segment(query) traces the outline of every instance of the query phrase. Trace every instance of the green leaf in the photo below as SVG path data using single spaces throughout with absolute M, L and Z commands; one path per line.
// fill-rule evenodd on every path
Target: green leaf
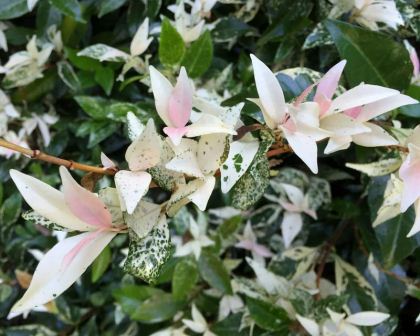
M 111 123 L 106 120 L 91 120 L 81 124 L 77 130 L 76 135 L 80 137 L 89 136 L 88 145 L 89 149 L 93 147 L 110 136 L 116 131 L 118 127 L 118 123 Z
M 269 183 L 270 170 L 268 160 L 265 154 L 273 143 L 274 139 L 270 133 L 265 131 L 261 131 L 261 142 L 257 154 L 256 154 L 252 163 L 245 174 L 239 179 L 232 189 L 232 205 L 237 208 L 245 210 L 255 204 L 263 195 Z
M 101 97 L 93 96 L 76 96 L 74 98 L 79 105 L 83 110 L 85 112 L 94 119 L 103 121 L 106 120 L 111 120 L 125 122 L 128 112 L 133 112 L 142 122 L 146 122 L 151 116 L 145 111 L 140 108 L 136 105 L 132 103 L 126 102 L 121 102 L 112 100 L 108 100 Z
M 246 303 L 250 314 L 253 319 L 258 326 L 266 330 L 279 332 L 287 334 L 288 326 L 290 322 L 286 311 L 282 308 L 271 303 L 263 301 L 258 299 L 247 297 Z
M 28 6 L 27 4 L 27 0 L 12 0 L 14 1 L 6 0 L 0 0 L 0 20 L 6 20 L 16 18 L 21 16 L 29 12 Z
M 102 67 L 101 63 L 98 61 L 90 57 L 77 55 L 77 51 L 66 47 L 65 49 L 64 47 L 65 53 L 71 63 L 76 67 L 82 70 L 89 71 L 95 71 L 101 67 Z
M 396 42 L 391 35 L 387 35 L 355 26 L 347 23 L 333 20 L 326 20 L 326 26 L 332 37 L 340 55 L 344 59 L 348 62 L 345 69 L 346 78 L 351 86 L 356 86 L 362 82 L 384 86 L 402 90 L 408 87 L 411 77 L 413 69 L 408 52 L 402 43 Z
M 95 260 L 92 265 L 91 277 L 91 281 L 94 283 L 98 281 L 100 278 L 105 272 L 109 265 L 111 261 L 112 253 L 111 255 L 111 250 L 109 246 L 106 246 L 106 247 L 99 255 Z
M 98 16 L 100 18 L 105 15 L 113 11 L 114 11 L 124 5 L 127 1 L 128 0 L 102 0 L 100 3 L 99 7 L 99 11 Z
M 137 311 L 141 310 L 141 303 L 154 295 L 162 295 L 163 291 L 159 289 L 146 286 L 128 285 L 124 285 L 126 286 L 120 287 L 113 291 L 113 296 L 116 300 L 121 306 L 123 311 L 130 316 L 137 314 Z
M 95 75 L 94 78 L 96 82 L 100 85 L 108 96 L 110 95 L 114 82 L 114 72 L 111 68 L 107 67 L 101 67 L 101 68 L 95 71 Z
M 149 324 L 157 323 L 165 321 L 171 319 L 182 307 L 182 303 L 175 301 L 171 294 L 165 293 L 155 295 L 143 302 L 140 307 L 136 312 L 137 313 L 131 315 L 131 319 L 138 321 Z
M 76 91 L 76 92 L 80 90 L 81 86 L 79 79 L 74 71 L 73 67 L 67 62 L 66 61 L 62 61 L 57 63 L 58 69 L 58 74 L 62 80 L 71 90 Z
M 205 73 L 210 66 L 212 61 L 213 55 L 213 46 L 210 33 L 208 30 L 195 41 L 191 45 L 187 50 L 181 64 L 186 67 L 189 76 L 193 78 L 199 77 Z
M 172 279 L 172 291 L 173 297 L 177 300 L 182 300 L 186 299 L 191 292 L 195 285 L 197 281 L 199 276 L 196 264 L 190 259 L 184 259 L 177 263 L 175 267 Z
M 206 250 L 202 250 L 200 258 L 198 263 L 199 271 L 201 276 L 208 284 L 224 293 L 228 294 L 232 294 L 232 287 L 231 287 L 229 274 L 219 257 L 212 253 Z
M 0 209 L 0 217 L 2 225 L 6 226 L 15 223 L 18 219 L 21 212 L 22 200 L 22 199 L 19 193 L 14 193 L 5 200 Z
M 82 11 L 80 5 L 80 3 L 76 0 L 49 0 L 52 5 L 54 6 L 61 12 L 65 15 L 70 17 L 81 23 L 86 23 L 86 21 L 82 16 Z
M 407 235 L 414 223 L 415 215 L 413 208 L 409 208 L 406 212 L 399 215 L 382 223 L 374 229 L 376 237 L 380 246 L 384 266 L 388 270 L 408 256 L 412 254 L 415 249 L 420 246 L 420 235 L 418 234 L 407 239 Z M 376 218 L 377 213 L 382 203 L 384 193 L 388 178 L 386 177 L 376 177 L 371 180 L 368 193 L 368 200 L 370 208 L 372 221 Z
M 175 29 L 167 18 L 164 18 L 162 24 L 160 37 L 159 50 L 159 58 L 162 64 L 166 66 L 172 66 L 176 65 L 180 63 L 184 55 L 185 51 L 185 45 L 183 40 L 181 36 L 176 29 Z
M 130 239 L 128 256 L 124 264 L 124 271 L 125 271 L 149 283 L 153 283 L 159 275 L 162 266 L 169 258 L 171 251 L 171 244 L 169 231 L 165 216 L 161 216 L 159 221 L 149 235 L 142 239 L 139 239 L 135 233 L 130 232 Z

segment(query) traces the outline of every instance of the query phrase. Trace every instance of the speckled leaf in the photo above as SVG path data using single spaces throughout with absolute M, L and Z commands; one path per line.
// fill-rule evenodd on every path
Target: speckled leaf
M 159 275 L 160 270 L 163 265 L 168 259 L 170 255 L 171 247 L 170 236 L 166 218 L 163 214 L 159 219 L 158 223 L 148 236 L 139 240 L 136 234 L 132 232 L 130 234 L 130 240 L 128 256 L 123 266 L 125 271 L 147 282 L 152 283 L 156 280 Z
M 387 175 L 397 170 L 400 166 L 402 162 L 401 157 L 391 158 L 378 161 L 366 164 L 346 163 L 346 167 L 357 170 L 370 176 L 380 176 Z
M 261 131 L 261 142 L 257 153 L 251 165 L 245 174 L 237 182 L 232 190 L 232 205 L 237 208 L 245 210 L 247 209 L 257 202 L 263 195 L 267 186 L 269 185 L 269 178 L 270 172 L 268 159 L 266 157 L 266 153 L 270 147 L 274 140 L 273 136 L 268 131 Z
M 77 56 L 83 56 L 92 58 L 100 61 L 121 62 L 125 62 L 129 56 L 125 53 L 119 50 L 104 44 L 95 44 L 84 49 L 78 52 Z
M 66 231 L 67 232 L 70 230 L 59 225 L 40 215 L 34 211 L 28 211 L 24 213 L 23 212 L 22 216 L 25 220 L 33 222 L 35 224 L 40 225 L 50 230 Z

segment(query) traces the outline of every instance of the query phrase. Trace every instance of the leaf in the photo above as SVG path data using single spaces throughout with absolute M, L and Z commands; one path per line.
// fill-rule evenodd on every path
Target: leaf
M 91 278 L 92 283 L 94 283 L 98 281 L 105 272 L 109 266 L 111 261 L 112 253 L 111 255 L 111 250 L 109 246 L 107 246 L 100 254 L 95 260 L 92 265 Z
M 108 96 L 110 95 L 114 82 L 114 72 L 111 68 L 107 67 L 100 67 L 102 68 L 96 70 L 94 78 L 96 82 L 100 85 Z
M 146 286 L 128 285 L 124 285 L 121 287 L 119 287 L 112 292 L 113 296 L 117 302 L 121 305 L 123 311 L 130 316 L 137 314 L 137 311 L 141 310 L 141 303 L 154 295 L 162 295 L 163 291 L 159 289 L 151 287 Z
M 213 55 L 213 46 L 210 33 L 209 31 L 205 31 L 197 40 L 193 42 L 189 48 L 188 48 L 182 61 L 182 65 L 186 67 L 188 74 L 191 78 L 195 78 L 200 76 L 204 74 L 210 66 L 212 61 Z
M 346 167 L 357 170 L 370 176 L 380 176 L 387 175 L 397 170 L 400 166 L 402 162 L 401 157 L 391 158 L 378 161 L 366 164 L 346 163 Z
M 157 323 L 171 319 L 182 307 L 182 303 L 175 301 L 171 294 L 165 293 L 161 294 L 155 295 L 148 299 L 143 302 L 140 307 L 131 317 L 134 320 L 149 324 Z
M 100 18 L 105 15 L 113 11 L 114 11 L 124 5 L 127 1 L 128 0 L 102 0 L 100 3 L 99 7 L 99 11 L 98 16 Z
M 111 123 L 106 120 L 91 120 L 81 124 L 77 130 L 75 134 L 79 137 L 89 136 L 88 145 L 87 147 L 90 149 L 110 136 L 116 131 L 118 127 L 118 123 Z
M 160 37 L 159 48 L 159 58 L 162 64 L 166 66 L 173 66 L 180 63 L 184 55 L 185 51 L 185 45 L 183 40 L 181 36 L 176 29 L 175 29 L 167 18 L 164 18 L 162 24 Z
M 74 98 L 81 108 L 91 117 L 96 120 L 110 120 L 126 122 L 126 117 L 128 112 L 132 112 L 144 122 L 148 120 L 150 116 L 147 112 L 141 109 L 136 105 L 132 103 L 126 102 L 121 102 L 112 100 L 108 100 L 104 98 L 100 97 L 92 96 L 75 96 Z
M 270 133 L 265 131 L 261 131 L 261 142 L 257 153 L 251 165 L 243 176 L 238 181 L 232 189 L 232 205 L 237 208 L 245 210 L 255 204 L 263 195 L 269 183 L 269 178 L 270 172 L 268 160 L 266 156 L 266 153 L 270 147 L 274 140 L 274 139 Z
M 409 208 L 406 212 L 388 220 L 375 227 L 374 231 L 382 252 L 383 266 L 388 270 L 405 258 L 413 253 L 416 248 L 420 245 L 420 234 L 415 235 L 407 239 L 407 235 L 414 223 L 415 215 L 413 208 Z M 368 192 L 368 199 L 372 220 L 375 218 L 382 203 L 384 193 L 387 183 L 386 184 L 387 178 L 383 177 L 379 177 L 372 179 Z
M 77 0 L 49 0 L 52 5 L 65 15 L 70 17 L 81 23 L 86 23 L 86 19 L 83 19 L 80 4 Z
M 266 330 L 287 334 L 288 327 L 290 322 L 286 311 L 282 308 L 271 303 L 260 300 L 255 298 L 247 297 L 246 302 L 247 307 L 249 311 L 250 315 L 258 326 Z
M 131 215 L 127 213 L 124 219 L 128 227 L 134 231 L 139 239 L 146 237 L 151 231 L 157 223 L 160 215 L 161 210 L 161 206 L 156 204 L 145 201 L 140 201 L 140 202 Z
M 62 61 L 57 63 L 58 70 L 58 74 L 62 80 L 71 90 L 76 91 L 76 92 L 80 90 L 81 86 L 81 84 L 73 68 L 69 63 L 65 61 Z
M 92 58 L 100 61 L 100 62 L 104 61 L 115 62 L 124 62 L 128 60 L 129 55 L 117 49 L 101 43 L 97 43 L 84 49 L 77 53 L 77 56 L 83 56 Z
M 387 35 L 377 32 L 365 29 L 346 23 L 334 20 L 327 20 L 325 24 L 332 37 L 342 59 L 347 59 L 347 64 L 345 70 L 346 77 L 352 87 L 356 86 L 362 82 L 384 86 L 402 90 L 408 87 L 412 75 L 413 67 L 410 61 L 408 52 L 402 43 L 395 42 L 391 35 Z
M 339 257 L 340 256 L 334 255 L 335 269 L 335 277 L 337 289 L 338 294 L 352 293 L 359 302 L 362 308 L 366 310 L 374 310 L 378 302 L 374 290 L 370 284 L 356 268 Z
M 58 224 L 53 222 L 45 217 L 42 216 L 34 211 L 28 211 L 24 213 L 23 212 L 22 217 L 26 220 L 32 222 L 37 225 L 39 225 L 43 226 L 49 230 L 68 231 L 70 230 Z
M 177 300 L 183 300 L 187 299 L 195 285 L 198 280 L 199 276 L 196 264 L 190 259 L 185 258 L 178 262 L 175 267 L 172 279 L 172 293 L 173 297 Z
M 52 69 L 45 72 L 43 77 L 38 79 L 31 83 L 23 87 L 18 88 L 13 94 L 12 99 L 13 103 L 18 103 L 24 101 L 28 102 L 32 102 L 37 100 L 41 97 L 49 93 L 54 89 L 57 79 L 57 73 Z
M 226 294 L 232 294 L 232 287 L 231 287 L 229 274 L 222 262 L 216 255 L 206 250 L 202 250 L 198 264 L 200 274 L 203 279 L 211 286 L 221 291 Z
M 12 0 L 14 1 L 6 0 L 0 0 L 0 20 L 7 20 L 19 17 L 29 12 L 29 10 L 27 4 L 27 0 Z
M 19 193 L 14 193 L 5 200 L 0 209 L 0 217 L 2 225 L 5 226 L 11 225 L 17 221 L 21 212 L 22 200 L 22 199 Z
M 149 283 L 153 283 L 159 275 L 160 270 L 163 265 L 169 258 L 171 251 L 171 244 L 168 226 L 164 215 L 162 215 L 158 223 L 146 238 L 139 240 L 135 234 L 130 234 L 130 240 L 128 256 L 124 264 L 124 271 L 136 276 Z

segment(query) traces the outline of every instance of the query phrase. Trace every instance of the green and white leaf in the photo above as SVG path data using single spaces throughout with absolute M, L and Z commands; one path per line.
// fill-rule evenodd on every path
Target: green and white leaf
M 377 216 L 372 224 L 373 228 L 400 214 L 400 206 L 403 187 L 402 181 L 392 174 L 390 179 L 388 180 L 384 195 L 383 203 L 382 204 L 377 212 Z
M 350 163 L 346 163 L 346 167 L 357 170 L 370 176 L 380 176 L 387 175 L 395 171 L 400 167 L 402 162 L 401 157 L 393 158 L 386 159 L 371 163 L 365 164 Z
M 165 215 L 161 215 L 157 224 L 147 237 L 139 240 L 136 233 L 132 232 L 130 234 L 130 239 L 128 255 L 123 267 L 125 271 L 147 282 L 152 283 L 156 280 L 159 275 L 162 266 L 168 259 L 171 253 L 171 246 L 170 235 Z
M 258 150 L 259 146 L 258 141 L 244 142 L 246 141 L 235 141 L 230 144 L 228 157 L 221 167 L 220 171 L 221 173 L 221 188 L 223 193 L 228 193 L 235 184 L 245 173 L 251 164 Z
M 22 218 L 23 218 L 28 221 L 30 221 L 37 225 L 41 225 L 49 230 L 55 230 L 69 232 L 70 230 L 53 222 L 50 220 L 34 211 L 27 211 L 22 214 Z
M 88 47 L 78 52 L 77 56 L 83 56 L 92 58 L 100 61 L 121 62 L 125 62 L 131 57 L 126 53 L 121 51 L 115 48 L 100 43 Z

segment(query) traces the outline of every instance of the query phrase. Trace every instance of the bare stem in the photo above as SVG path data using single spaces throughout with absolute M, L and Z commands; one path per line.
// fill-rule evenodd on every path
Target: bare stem
M 106 169 L 102 167 L 92 166 L 80 163 L 70 160 L 62 159 L 42 152 L 38 150 L 34 150 L 23 147 L 12 143 L 4 139 L 0 138 L 0 146 L 20 153 L 32 159 L 35 159 L 57 165 L 64 166 L 70 169 L 75 169 L 95 173 L 107 175 L 115 175 L 116 171 L 113 169 Z

